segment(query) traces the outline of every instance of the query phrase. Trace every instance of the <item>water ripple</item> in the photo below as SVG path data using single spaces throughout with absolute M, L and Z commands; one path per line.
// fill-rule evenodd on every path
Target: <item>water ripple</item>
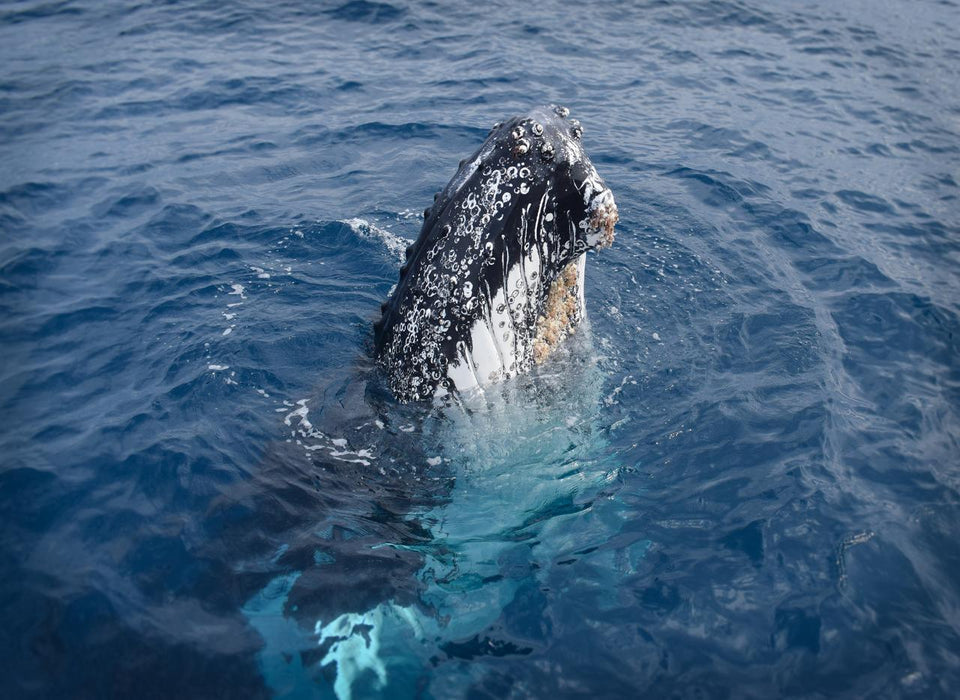
M 146 4 L 76 1 L 11 3 L 0 10 L 0 158 L 0 409 L 4 414 L 0 554 L 10 697 L 129 697 L 147 686 L 183 696 L 332 694 L 354 668 L 355 694 L 463 696 L 871 695 L 950 697 L 958 680 L 960 377 L 957 7 L 950 2 L 763 5 L 741 0 L 621 3 L 576 9 L 544 4 L 526 15 L 505 4 L 371 2 Z M 548 101 L 566 103 L 585 126 L 584 142 L 622 207 L 617 245 L 589 260 L 587 299 L 592 324 L 552 364 L 464 414 L 434 414 L 392 402 L 370 359 L 371 325 L 426 205 L 496 120 Z

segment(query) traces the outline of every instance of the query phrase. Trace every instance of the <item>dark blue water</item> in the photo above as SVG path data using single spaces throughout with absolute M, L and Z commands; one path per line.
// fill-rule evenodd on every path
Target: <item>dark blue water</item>
M 3 697 L 610 697 L 952 697 L 960 680 L 960 13 L 956 2 L 657 2 L 596 4 L 230 3 L 6 2 L 0 5 L 0 518 Z M 468 415 L 393 404 L 371 364 L 372 325 L 424 208 L 496 121 L 549 101 L 563 103 L 584 123 L 586 149 L 618 199 L 621 216 L 615 247 L 588 259 L 587 304 L 592 323 L 554 362 L 490 395 L 487 407 Z

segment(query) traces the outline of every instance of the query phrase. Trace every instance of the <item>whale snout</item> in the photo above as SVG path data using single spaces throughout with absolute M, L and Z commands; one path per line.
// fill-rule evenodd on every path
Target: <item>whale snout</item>
M 397 284 L 375 325 L 375 348 L 396 397 L 404 402 L 460 392 L 524 372 L 545 360 L 585 317 L 584 275 L 587 250 L 611 246 L 619 216 L 615 199 L 583 149 L 581 125 L 563 108 L 550 105 L 497 124 L 473 156 L 462 161 L 458 171 L 426 211 L 421 235 L 409 250 Z

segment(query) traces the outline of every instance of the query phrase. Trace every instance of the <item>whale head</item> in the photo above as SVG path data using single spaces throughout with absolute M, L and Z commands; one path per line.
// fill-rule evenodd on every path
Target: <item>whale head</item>
M 376 355 L 394 394 L 401 401 L 421 400 L 457 391 L 461 392 L 529 370 L 544 359 L 582 321 L 585 252 L 610 245 L 618 215 L 614 199 L 583 149 L 581 125 L 562 107 L 549 106 L 495 125 L 475 155 L 461 162 L 456 174 L 424 213 L 424 224 L 417 240 L 408 248 L 400 277 L 374 328 Z

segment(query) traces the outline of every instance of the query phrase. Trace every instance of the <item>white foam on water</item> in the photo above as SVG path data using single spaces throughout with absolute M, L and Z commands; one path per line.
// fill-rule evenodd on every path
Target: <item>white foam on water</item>
M 623 377 L 619 385 L 608 395 L 603 400 L 605 405 L 610 406 L 619 403 L 617 397 L 623 390 L 627 383 L 636 385 L 636 382 L 631 375 Z
M 332 437 L 317 429 L 309 419 L 308 399 L 300 399 L 294 404 L 283 402 L 288 408 L 275 409 L 276 412 L 287 412 L 283 422 L 292 429 L 291 433 L 297 444 L 301 445 L 307 454 L 321 450 L 325 450 L 328 456 L 343 462 L 354 463 L 369 467 L 376 458 L 374 448 L 348 449 L 350 443 L 343 437 Z M 293 410 L 289 411 L 294 405 L 298 407 Z
M 301 432 L 305 431 L 310 432 L 313 428 L 308 418 L 309 410 L 307 406 L 308 399 L 301 399 L 295 403 L 299 407 L 285 416 L 284 421 L 285 425 L 292 426 L 292 421 L 294 417 L 298 417 L 298 423 Z M 285 400 L 284 405 L 289 404 Z
M 360 450 L 356 452 L 348 451 L 338 451 L 326 445 L 318 444 L 304 446 L 307 451 L 323 450 L 327 450 L 328 456 L 343 462 L 359 464 L 365 466 L 371 466 L 374 456 L 368 449 Z
M 342 221 L 360 235 L 367 238 L 375 238 L 380 240 L 386 247 L 390 253 L 402 261 L 405 259 L 405 253 L 406 249 L 413 241 L 401 237 L 362 218 L 353 218 Z

